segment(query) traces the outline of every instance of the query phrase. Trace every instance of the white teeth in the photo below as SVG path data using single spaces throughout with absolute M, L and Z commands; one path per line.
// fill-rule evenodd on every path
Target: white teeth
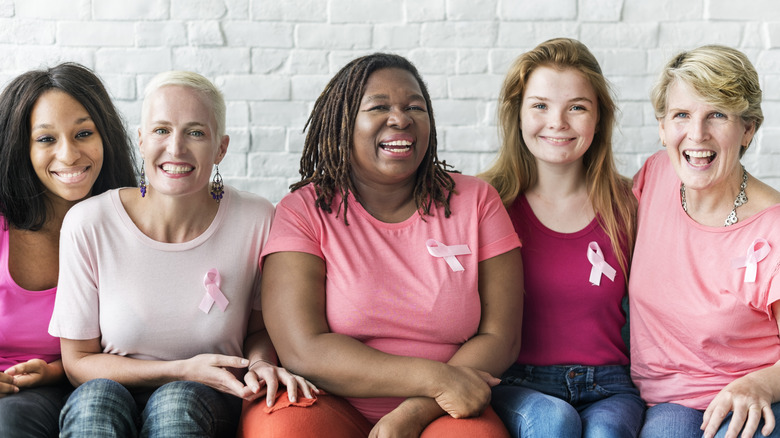
M 63 178 L 72 178 L 76 177 L 80 175 L 86 171 L 86 169 L 82 169 L 82 170 L 74 172 L 54 172 L 58 175 Z
M 685 154 L 693 158 L 704 158 L 709 157 L 714 155 L 714 152 L 710 151 L 685 151 Z
M 399 141 L 394 141 L 381 143 L 382 147 L 391 146 L 402 146 L 407 147 L 412 145 L 412 142 L 405 140 L 397 140 Z
M 189 172 L 194 169 L 192 168 L 194 167 L 182 165 L 164 164 L 161 166 L 164 171 L 170 173 L 185 173 Z

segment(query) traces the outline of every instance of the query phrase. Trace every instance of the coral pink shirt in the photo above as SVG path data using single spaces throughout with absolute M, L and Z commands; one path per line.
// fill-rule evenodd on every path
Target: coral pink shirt
M 416 213 L 402 223 L 385 223 L 373 218 L 351 195 L 348 201 L 348 226 L 344 224 L 343 212 L 329 214 L 314 205 L 315 189 L 310 185 L 289 194 L 278 204 L 273 227 L 263 255 L 284 251 L 306 252 L 322 258 L 326 265 L 326 317 L 331 331 L 350 336 L 373 348 L 390 354 L 419 357 L 445 362 L 449 360 L 462 344 L 477 333 L 481 310 L 478 287 L 478 263 L 519 246 L 519 241 L 496 192 L 491 186 L 473 177 L 453 174 L 457 193 L 451 197 L 452 216 L 445 219 L 443 209 L 432 208 L 432 216 L 422 217 Z M 353 398 L 349 401 L 370 421 L 375 422 L 402 402 L 397 398 Z M 467 245 L 471 253 L 454 256 L 464 270 L 454 272 L 444 258 L 431 256 L 426 244 L 431 238 L 447 246 Z
M 17 285 L 10 275 L 8 267 L 9 251 L 9 231 L 4 218 L 0 215 L 0 371 L 4 371 L 11 366 L 36 358 L 44 359 L 47 363 L 60 359 L 60 344 L 59 339 L 48 334 L 47 329 L 52 313 L 57 288 L 40 291 L 29 291 Z
M 771 305 L 780 298 L 780 203 L 728 227 L 711 227 L 700 225 L 687 216 L 681 207 L 680 182 L 664 151 L 649 158 L 634 180 L 634 190 L 639 200 L 638 232 L 629 285 L 632 377 L 642 396 L 651 405 L 670 402 L 701 410 L 705 409 L 719 391 L 732 381 L 749 373 L 772 365 L 780 359 L 780 341 L 777 322 L 772 315 Z M 755 282 L 745 282 L 746 269 L 732 266 L 732 259 L 744 257 L 756 238 L 765 238 L 771 248 L 767 256 L 758 263 Z

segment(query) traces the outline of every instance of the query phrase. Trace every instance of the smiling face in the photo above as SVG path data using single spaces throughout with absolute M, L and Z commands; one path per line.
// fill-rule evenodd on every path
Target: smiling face
M 55 89 L 51 89 L 40 96 L 33 107 L 30 119 L 31 134 L 30 141 L 30 158 L 36 174 L 45 188 L 50 199 L 57 198 L 72 202 L 80 200 L 88 196 L 101 170 L 103 162 L 103 144 L 94 122 L 84 107 L 68 93 Z
M 419 85 L 411 72 L 398 68 L 388 68 L 375 71 L 368 78 L 354 126 L 351 165 L 353 178 L 358 186 L 362 184 L 407 184 L 414 181 L 418 167 L 424 158 L 428 148 L 430 132 L 430 121 L 427 106 Z
M 139 145 L 141 154 L 145 161 L 145 171 L 148 184 L 156 192 L 170 196 L 181 196 L 208 190 L 208 185 L 213 165 L 219 163 L 226 152 L 228 144 L 228 137 L 217 138 L 215 117 L 211 108 L 199 92 L 189 87 L 174 85 L 168 85 L 157 89 L 148 96 L 142 126 L 139 130 Z
M 529 150 L 536 157 L 537 164 L 566 165 L 582 162 L 582 157 L 591 145 L 599 118 L 598 111 L 598 100 L 593 88 L 583 74 L 573 69 L 558 69 L 542 66 L 533 71 L 528 79 L 522 99 L 520 113 L 522 137 Z
M 686 82 L 676 81 L 669 86 L 667 93 L 667 113 L 659 122 L 659 132 L 677 174 L 688 190 L 722 190 L 727 193 L 741 176 L 741 166 L 739 161 L 741 145 L 748 145 L 754 134 L 754 125 L 743 120 L 739 115 L 721 110 L 706 102 Z

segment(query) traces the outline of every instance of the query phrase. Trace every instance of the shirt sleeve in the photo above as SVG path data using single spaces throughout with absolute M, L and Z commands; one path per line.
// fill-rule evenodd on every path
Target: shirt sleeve
M 97 271 L 97 249 L 94 245 L 94 235 L 91 240 L 87 238 L 90 233 L 86 232 L 89 212 L 79 204 L 72 208 L 65 217 L 60 236 L 58 289 L 52 319 L 49 326 L 49 333 L 53 336 L 69 339 L 80 340 L 94 339 L 100 337 L 98 284 Z

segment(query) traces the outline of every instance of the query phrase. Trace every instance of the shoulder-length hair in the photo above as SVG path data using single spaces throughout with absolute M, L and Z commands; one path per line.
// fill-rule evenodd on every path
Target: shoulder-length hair
M 593 141 L 583 157 L 589 199 L 601 225 L 611 240 L 614 251 L 624 272 L 628 272 L 629 259 L 623 256 L 622 244 L 632 251 L 635 235 L 636 201 L 631 192 L 631 181 L 619 175 L 615 165 L 612 150 L 612 136 L 617 108 L 609 85 L 596 59 L 586 46 L 577 40 L 566 38 L 557 38 L 545 42 L 518 57 L 511 67 L 505 79 L 499 98 L 499 121 L 502 143 L 496 162 L 480 176 L 497 189 L 504 204 L 508 206 L 522 193 L 536 183 L 538 177 L 536 161 L 523 139 L 521 129 L 521 107 L 525 88 L 532 73 L 541 66 L 563 70 L 572 69 L 582 74 L 593 88 L 598 100 L 598 121 Z
M 48 219 L 46 189 L 36 175 L 30 159 L 31 115 L 34 106 L 42 94 L 51 89 L 56 89 L 67 93 L 81 104 L 94 122 L 102 141 L 103 151 L 103 165 L 91 191 L 92 196 L 118 187 L 135 185 L 132 149 L 121 118 L 99 78 L 90 69 L 75 63 L 64 63 L 51 68 L 26 72 L 10 82 L 0 95 L 0 212 L 5 218 L 8 224 L 18 229 L 39 230 Z
M 414 65 L 402 56 L 384 53 L 375 53 L 354 60 L 345 65 L 329 82 L 317 100 L 304 129 L 308 131 L 300 164 L 301 180 L 290 187 L 294 191 L 310 183 L 314 184 L 317 194 L 316 205 L 328 213 L 332 213 L 332 202 L 337 191 L 342 197 L 337 214 L 343 206 L 345 223 L 347 224 L 347 199 L 350 192 L 359 197 L 351 177 L 351 155 L 355 122 L 368 79 L 372 73 L 380 69 L 395 68 L 405 70 L 414 76 L 421 90 L 429 114 L 430 132 L 427 152 L 417 171 L 413 194 L 419 214 L 430 215 L 431 204 L 444 208 L 446 218 L 451 214 L 449 203 L 455 188 L 454 179 L 446 172 L 447 164 L 438 159 L 435 121 L 429 93 L 425 84 Z

